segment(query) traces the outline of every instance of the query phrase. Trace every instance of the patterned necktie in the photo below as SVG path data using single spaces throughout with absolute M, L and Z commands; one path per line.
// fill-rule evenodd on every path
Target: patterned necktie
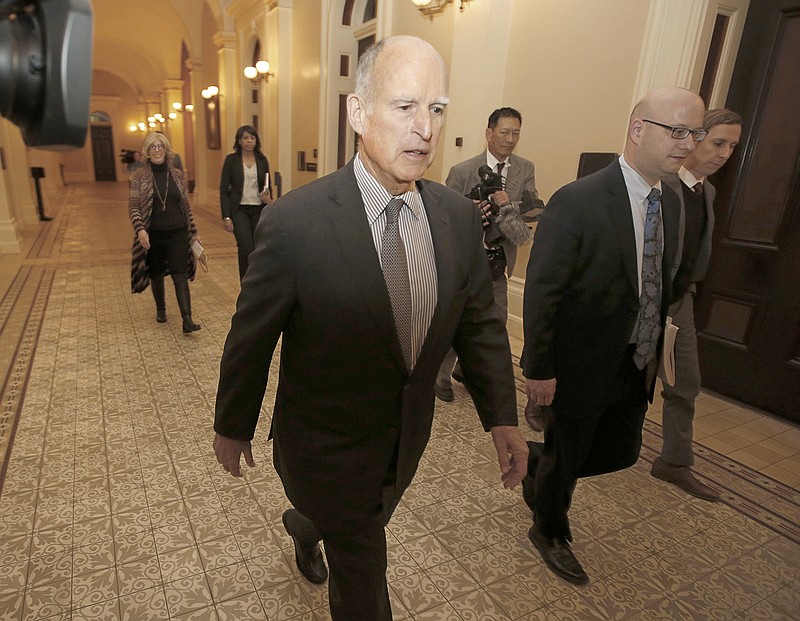
M 412 370 L 412 302 L 407 260 L 404 244 L 399 232 L 399 212 L 403 205 L 403 200 L 395 197 L 391 199 L 385 210 L 386 216 L 386 223 L 381 244 L 381 258 L 382 268 L 390 299 L 397 332 L 401 345 L 407 370 Z
M 660 225 L 660 190 L 653 188 L 647 198 L 647 208 L 644 233 L 644 247 L 642 267 L 642 279 L 637 343 L 633 359 L 638 369 L 643 369 L 655 355 L 661 330 L 660 313 L 661 291 L 661 269 L 663 246 L 662 231 Z

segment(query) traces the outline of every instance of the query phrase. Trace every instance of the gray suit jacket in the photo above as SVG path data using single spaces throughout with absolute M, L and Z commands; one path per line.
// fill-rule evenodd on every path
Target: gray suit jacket
M 714 224 L 715 220 L 713 206 L 716 192 L 714 187 L 706 178 L 703 182 L 703 190 L 705 202 L 707 220 L 700 247 L 691 279 L 692 284 L 703 280 L 706 274 L 710 258 Z M 677 252 L 678 260 L 682 256 L 685 233 L 685 209 L 683 193 L 683 183 L 678 174 L 672 174 L 663 181 L 678 195 L 680 202 L 679 234 Z M 677 272 L 677 265 L 672 274 L 673 280 Z
M 281 338 L 279 373 L 272 420 L 275 465 L 291 503 L 320 528 L 347 530 L 354 517 L 381 503 L 388 515 L 412 479 L 429 438 L 434 410 L 434 383 L 442 361 L 451 344 L 460 357 L 483 428 L 517 424 L 516 397 L 507 333 L 494 308 L 491 278 L 483 246 L 480 215 L 468 200 L 435 182 L 418 181 L 429 223 L 437 271 L 437 307 L 412 374 L 406 371 L 389 297 L 351 162 L 339 171 L 296 189 L 264 208 L 256 233 L 256 244 L 242 287 L 222 358 L 216 406 L 215 431 L 226 437 L 248 440 L 253 437 L 264 397 L 273 351 Z M 387 475 L 394 475 L 392 487 L 386 488 Z
M 510 165 L 506 182 L 506 191 L 513 204 L 519 208 L 526 190 L 529 194 L 534 206 L 531 210 L 522 214 L 524 220 L 535 221 L 545 205 L 539 197 L 535 184 L 535 174 L 533 161 L 511 154 L 509 158 Z M 446 179 L 446 186 L 465 196 L 480 180 L 478 169 L 487 163 L 486 150 L 476 156 L 458 164 L 452 167 Z M 507 241 L 502 245 L 505 251 L 507 263 L 507 275 L 512 276 L 517 254 L 516 246 Z

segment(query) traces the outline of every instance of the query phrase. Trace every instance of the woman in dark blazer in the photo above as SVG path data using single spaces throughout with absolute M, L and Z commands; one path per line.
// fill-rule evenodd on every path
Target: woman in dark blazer
M 220 193 L 222 217 L 225 229 L 235 235 L 238 249 L 239 271 L 240 279 L 244 278 L 248 265 L 248 258 L 254 247 L 254 234 L 263 206 L 272 202 L 268 161 L 261 151 L 261 143 L 255 127 L 244 125 L 237 130 L 233 147 L 234 151 L 226 157 L 221 174 Z

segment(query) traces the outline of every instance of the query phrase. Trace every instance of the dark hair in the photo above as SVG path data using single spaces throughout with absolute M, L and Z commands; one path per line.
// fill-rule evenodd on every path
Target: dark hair
M 721 108 L 717 109 L 712 109 L 705 112 L 703 128 L 707 131 L 718 125 L 743 125 L 741 116 L 737 113 L 725 108 Z
M 247 133 L 256 137 L 256 145 L 254 151 L 257 156 L 262 156 L 260 139 L 257 131 L 252 125 L 244 125 L 239 127 L 236 133 L 233 148 L 237 154 L 241 154 L 241 146 L 239 141 L 244 133 Z
M 488 121 L 488 128 L 492 129 L 496 127 L 501 118 L 510 117 L 515 117 L 522 125 L 522 117 L 520 112 L 513 108 L 509 107 L 501 107 L 490 114 Z

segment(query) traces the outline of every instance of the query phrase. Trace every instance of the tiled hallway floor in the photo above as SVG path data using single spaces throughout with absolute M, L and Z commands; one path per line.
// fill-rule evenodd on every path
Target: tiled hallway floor
M 258 466 L 239 481 L 222 472 L 211 451 L 213 407 L 220 355 L 238 290 L 234 241 L 221 227 L 215 207 L 195 205 L 200 235 L 211 257 L 209 273 L 200 272 L 192 287 L 195 317 L 203 330 L 184 337 L 173 295 L 168 291 L 168 324 L 156 324 L 151 296 L 129 294 L 129 250 L 132 233 L 126 214 L 126 184 L 73 185 L 47 208 L 56 219 L 28 233 L 21 256 L 0 258 L 0 457 L 4 457 L 0 506 L 0 619 L 248 620 L 328 619 L 325 590 L 300 578 L 280 517 L 287 504 L 271 462 L 271 444 L 266 440 L 271 404 L 268 395 L 254 448 Z M 698 473 L 723 489 L 723 502 L 707 504 L 648 476 L 649 465 L 659 446 L 659 403 L 648 414 L 642 458 L 631 470 L 579 482 L 572 511 L 576 553 L 593 578 L 589 587 L 575 588 L 552 576 L 525 537 L 531 517 L 519 494 L 501 489 L 493 448 L 461 386 L 453 404 L 438 404 L 433 435 L 417 477 L 388 528 L 390 585 L 395 618 L 439 621 L 506 620 L 579 620 L 800 619 L 800 429 L 707 394 L 697 404 Z

